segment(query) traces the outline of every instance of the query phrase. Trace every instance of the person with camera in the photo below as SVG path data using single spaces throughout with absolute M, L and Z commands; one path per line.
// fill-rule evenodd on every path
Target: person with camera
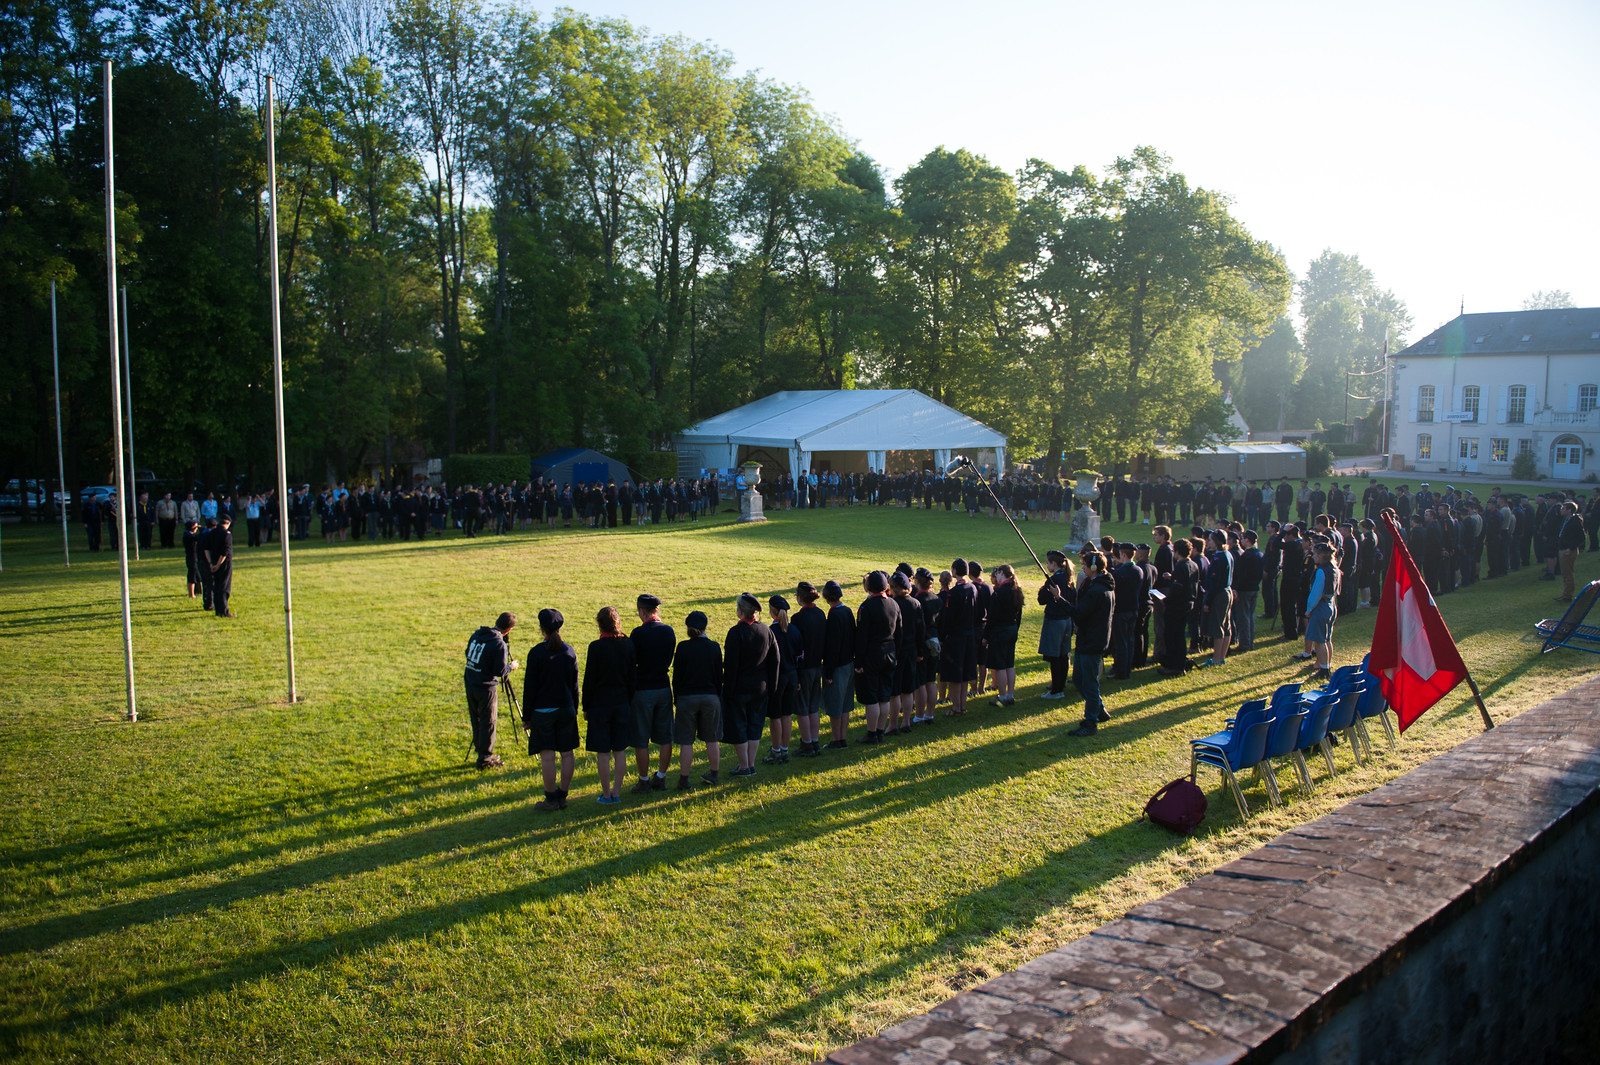
M 565 619 L 558 609 L 548 608 L 539 611 L 537 618 L 543 640 L 528 651 L 522 706 L 523 722 L 529 733 L 529 753 L 540 757 L 544 796 L 535 806 L 536 810 L 547 812 L 566 809 L 569 789 L 575 766 L 575 751 L 579 743 L 577 723 L 578 671 L 575 650 L 559 635 Z
M 501 679 L 510 675 L 517 667 L 517 663 L 509 654 L 506 637 L 516 624 L 516 615 L 504 611 L 492 626 L 482 626 L 473 633 L 466 646 L 464 682 L 478 770 L 500 767 L 503 763 L 495 752 L 498 692 Z
M 1044 609 L 1038 652 L 1047 662 L 1050 672 L 1049 688 L 1040 696 L 1045 700 L 1059 700 L 1065 698 L 1065 687 L 1068 681 L 1068 660 L 1072 630 L 1072 608 L 1076 604 L 1077 592 L 1072 565 L 1064 551 L 1051 550 L 1046 553 L 1045 567 L 1049 576 L 1038 592 L 1038 602 Z

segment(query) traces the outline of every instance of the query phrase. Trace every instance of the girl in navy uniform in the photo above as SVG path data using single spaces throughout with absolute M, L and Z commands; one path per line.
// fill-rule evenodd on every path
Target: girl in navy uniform
M 601 791 L 598 801 L 603 804 L 620 804 L 620 788 L 627 771 L 627 750 L 634 746 L 632 700 L 636 684 L 636 662 L 633 644 L 620 633 L 617 609 L 608 606 L 601 609 L 596 616 L 600 637 L 588 645 L 582 688 L 582 706 L 587 725 L 585 748 L 596 755 Z

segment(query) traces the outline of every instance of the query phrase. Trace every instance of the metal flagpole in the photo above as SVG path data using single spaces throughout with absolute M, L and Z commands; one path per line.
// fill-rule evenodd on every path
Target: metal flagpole
M 1392 451 L 1390 443 L 1390 421 L 1393 398 L 1391 371 L 1391 361 L 1388 350 L 1388 330 L 1386 326 L 1384 346 L 1385 396 L 1382 435 L 1384 450 L 1384 461 L 1383 466 L 1386 471 L 1390 468 L 1390 455 Z
M 117 280 L 114 203 L 112 87 L 112 62 L 103 61 L 106 201 L 106 243 L 109 347 L 111 364 L 111 389 L 113 424 L 113 451 L 116 458 L 117 515 L 114 520 L 122 522 L 121 510 L 126 504 L 124 468 L 122 462 L 122 430 L 120 373 L 118 343 Z M 126 676 L 128 721 L 137 721 L 133 658 L 127 543 L 127 527 L 119 528 L 118 545 Z
M 56 286 L 53 280 L 51 286 L 52 350 L 55 392 L 56 426 L 58 445 L 58 467 L 60 491 L 64 498 L 59 506 L 61 519 L 65 565 L 70 568 L 70 545 L 68 533 L 67 506 L 70 500 L 64 476 L 64 454 L 61 417 L 56 296 Z
M 123 285 L 121 292 L 123 363 L 126 380 L 127 418 L 126 426 L 129 476 L 135 495 L 137 494 L 137 470 L 134 457 L 133 424 L 133 406 L 131 382 L 131 365 L 130 332 L 127 304 L 127 288 Z M 135 561 L 139 560 L 139 546 L 136 539 L 133 545 Z M 137 508 L 137 499 L 129 500 Z M 135 526 L 137 532 L 137 511 L 135 510 L 136 519 Z
M 274 382 L 274 400 L 277 458 L 277 500 L 279 520 L 279 537 L 282 559 L 287 661 L 288 700 L 292 705 L 297 699 L 295 672 L 289 540 L 289 528 L 282 362 L 275 154 L 275 83 L 270 75 L 266 80 L 267 98 L 267 152 L 269 207 L 270 286 Z

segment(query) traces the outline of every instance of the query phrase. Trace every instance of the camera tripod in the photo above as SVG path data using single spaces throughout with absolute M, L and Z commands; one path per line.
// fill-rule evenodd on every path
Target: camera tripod
M 499 682 L 501 698 L 500 702 L 507 707 L 507 712 L 513 717 L 513 726 L 520 729 L 525 737 L 529 736 L 529 731 L 522 721 L 520 710 L 520 705 L 514 686 L 509 676 L 503 676 Z M 476 746 L 469 737 L 469 745 L 465 761 L 472 762 L 476 760 Z

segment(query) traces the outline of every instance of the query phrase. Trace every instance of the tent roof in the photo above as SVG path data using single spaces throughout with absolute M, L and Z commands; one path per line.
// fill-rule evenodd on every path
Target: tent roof
M 1006 446 L 1005 435 L 917 391 L 907 390 L 815 390 L 779 392 L 693 425 L 677 435 L 680 443 L 712 443 L 791 448 L 810 451 L 924 450 Z

